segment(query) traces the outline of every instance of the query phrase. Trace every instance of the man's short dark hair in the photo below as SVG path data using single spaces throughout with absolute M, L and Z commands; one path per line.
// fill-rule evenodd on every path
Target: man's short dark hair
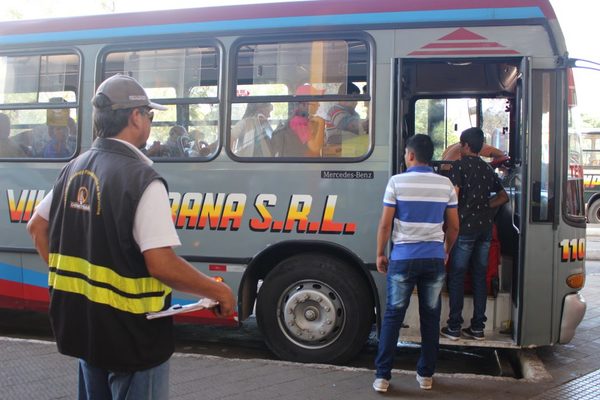
M 431 139 L 428 135 L 420 134 L 416 134 L 411 137 L 407 140 L 406 148 L 413 152 L 415 155 L 416 160 L 420 163 L 428 163 L 432 160 L 434 149 L 433 143 Z
M 469 145 L 470 149 L 473 153 L 479 153 L 483 147 L 484 139 L 484 133 L 480 128 L 476 127 L 472 127 L 465 130 L 461 133 L 460 140 L 461 145 L 465 143 Z
M 128 124 L 129 116 L 134 109 L 112 109 L 110 100 L 104 94 L 100 93 L 95 96 L 92 102 L 94 107 L 93 112 L 93 126 L 94 136 L 105 138 L 113 137 L 120 133 Z

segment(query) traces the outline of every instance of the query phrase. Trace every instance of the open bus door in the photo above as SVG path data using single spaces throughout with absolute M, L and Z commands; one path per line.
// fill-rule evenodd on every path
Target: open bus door
M 478 125 L 494 139 L 498 127 L 507 142 L 500 142 L 509 153 L 511 163 L 502 174 L 503 183 L 510 202 L 501 207 L 496 217 L 501 252 L 498 291 L 488 293 L 486 339 L 481 345 L 500 347 L 531 346 L 568 341 L 579 321 L 569 315 L 580 317 L 582 301 L 577 299 L 579 287 L 567 286 L 568 277 L 583 271 L 585 225 L 581 211 L 583 203 L 582 175 L 577 173 L 576 150 L 571 151 L 567 97 L 567 68 L 563 65 L 532 69 L 531 58 L 490 58 L 444 60 L 436 59 L 403 59 L 396 62 L 396 108 L 398 116 L 395 120 L 392 172 L 402 171 L 402 153 L 406 138 L 415 133 L 428 133 L 435 143 L 434 166 L 438 151 L 455 142 L 465 128 Z M 411 302 L 401 335 L 404 340 L 418 340 L 418 313 Z M 468 321 L 472 312 L 466 304 L 472 301 L 466 294 L 463 318 Z M 448 314 L 447 300 L 442 294 L 442 325 Z M 466 339 L 450 343 L 441 339 L 444 344 L 470 344 Z
M 567 68 L 563 65 L 547 69 L 531 69 L 523 64 L 522 87 L 531 89 L 518 92 L 518 102 L 521 106 L 519 117 L 520 125 L 518 138 L 523 141 L 518 147 L 522 152 L 520 180 L 516 178 L 511 190 L 521 195 L 521 199 L 511 199 L 516 207 L 515 214 L 519 223 L 519 261 L 514 279 L 513 320 L 516 343 L 521 346 L 532 346 L 542 343 L 564 343 L 570 341 L 574 328 L 579 322 L 570 321 L 569 315 L 584 315 L 576 309 L 581 303 L 571 296 L 579 294 L 566 283 L 570 275 L 584 270 L 583 250 L 585 231 L 585 221 L 581 210 L 583 201 L 581 163 L 575 161 L 573 178 L 571 178 L 570 114 Z M 573 191 L 569 185 L 571 180 L 579 180 L 581 188 L 578 195 L 576 186 L 574 205 L 570 195 Z M 580 151 L 574 158 L 581 159 Z

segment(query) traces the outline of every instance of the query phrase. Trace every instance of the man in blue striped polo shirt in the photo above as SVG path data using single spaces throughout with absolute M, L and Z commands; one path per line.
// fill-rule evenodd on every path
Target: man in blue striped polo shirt
M 444 262 L 457 237 L 459 224 L 456 192 L 450 180 L 433 172 L 429 164 L 433 155 L 433 144 L 429 136 L 416 134 L 407 141 L 404 158 L 408 168 L 406 172 L 390 178 L 383 200 L 384 205 L 377 236 L 377 268 L 380 273 L 387 274 L 387 302 L 379 339 L 379 346 L 376 361 L 376 378 L 372 387 L 379 392 L 387 392 L 398 336 L 415 284 L 418 289 L 421 338 L 421 353 L 417 365 L 417 380 L 422 389 L 431 389 L 439 345 L 439 334 L 441 303 L 440 294 L 445 278 Z M 393 247 L 389 260 L 385 253 L 391 233 Z

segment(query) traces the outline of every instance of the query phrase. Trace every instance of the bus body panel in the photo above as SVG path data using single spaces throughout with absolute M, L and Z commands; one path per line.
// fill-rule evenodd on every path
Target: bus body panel
M 380 320 L 385 302 L 385 277 L 375 271 L 374 256 L 377 224 L 381 211 L 383 191 L 390 176 L 402 170 L 402 151 L 393 148 L 404 143 L 405 137 L 398 120 L 399 109 L 409 112 L 397 94 L 405 90 L 395 71 L 397 59 L 407 59 L 419 66 L 444 60 L 496 64 L 529 58 L 532 70 L 555 69 L 566 50 L 556 18 L 547 1 L 462 1 L 356 2 L 329 1 L 290 3 L 282 7 L 256 5 L 7 23 L 0 24 L 0 55 L 48 53 L 54 45 L 61 52 L 71 46 L 81 58 L 81 82 L 77 95 L 78 153 L 85 151 L 92 143 L 90 99 L 102 78 L 104 57 L 117 51 L 178 47 L 177 43 L 214 43 L 221 60 L 217 93 L 219 147 L 213 158 L 192 162 L 155 162 L 154 167 L 168 182 L 174 223 L 183 244 L 176 251 L 207 275 L 223 278 L 239 296 L 238 316 L 244 320 L 252 311 L 261 283 L 291 258 L 305 254 L 335 258 L 364 281 L 377 311 L 370 318 Z M 234 105 L 243 101 L 237 94 L 233 80 L 238 39 L 258 43 L 282 40 L 281 34 L 293 41 L 342 38 L 346 35 L 364 39 L 371 58 L 367 81 L 371 94 L 368 113 L 373 144 L 366 157 L 353 160 L 268 160 L 264 162 L 236 158 L 228 146 Z M 492 317 L 496 331 L 512 317 L 516 331 L 499 341 L 492 339 L 486 345 L 504 346 L 553 344 L 570 335 L 578 318 L 567 320 L 568 309 L 581 309 L 571 290 L 563 284 L 566 277 L 583 267 L 583 260 L 559 264 L 560 247 L 543 254 L 543 263 L 535 252 L 547 247 L 549 232 L 554 244 L 566 239 L 584 240 L 585 229 L 556 219 L 553 224 L 530 224 L 527 212 L 517 216 L 526 227 L 521 252 L 522 258 L 513 278 L 518 287 L 504 291 L 490 304 L 502 317 Z M 35 253 L 24 227 L 34 207 L 51 188 L 64 163 L 37 159 L 32 162 L 0 160 L 1 183 L 0 221 L 0 298 L 3 306 L 22 306 L 35 309 L 47 307 L 46 267 Z M 207 313 L 190 314 L 187 320 L 235 325 L 236 321 L 217 321 Z M 562 185 L 566 160 L 555 166 L 554 184 Z M 488 89 L 455 91 L 452 95 L 482 96 Z M 552 290 L 553 300 L 549 311 L 545 298 L 537 294 Z M 192 297 L 176 292 L 174 302 L 192 302 Z M 419 96 L 444 97 L 445 93 L 433 89 Z M 532 172 L 524 167 L 520 169 L 525 183 Z M 415 309 L 406 316 L 417 324 Z M 553 204 L 562 208 L 562 199 L 558 195 Z M 555 150 L 565 145 L 556 137 Z M 553 129 L 562 131 L 560 118 Z M 528 135 L 539 135 L 534 129 Z

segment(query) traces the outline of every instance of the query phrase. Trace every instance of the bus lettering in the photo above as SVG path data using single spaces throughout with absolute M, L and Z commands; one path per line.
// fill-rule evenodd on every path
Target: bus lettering
M 270 213 L 267 209 L 267 207 L 272 207 L 276 206 L 277 200 L 276 195 L 272 194 L 259 194 L 256 198 L 255 202 L 255 206 L 256 210 L 259 214 L 260 218 L 254 218 L 250 219 L 249 226 L 252 231 L 263 232 L 268 230 L 272 223 L 273 219 Z
M 587 175 L 584 175 L 584 187 L 587 189 L 591 189 L 600 186 L 600 175 L 589 174 L 585 174 Z
M 339 222 L 334 220 L 335 209 L 338 195 L 327 195 L 320 220 L 311 221 L 310 217 L 313 206 L 313 196 L 305 194 L 292 194 L 290 198 L 284 220 L 275 220 L 269 208 L 274 208 L 279 203 L 276 194 L 258 194 L 254 203 L 254 210 L 259 215 L 253 216 L 249 219 L 249 230 L 256 232 L 264 232 L 269 231 L 275 233 L 282 232 L 286 233 L 333 234 L 353 235 L 356 231 L 356 224 L 352 222 Z M 177 192 L 171 192 L 168 197 L 171 203 L 172 215 L 176 229 L 183 229 L 190 230 L 201 229 L 238 231 L 241 227 L 246 207 L 247 195 L 243 193 L 204 193 L 190 192 L 182 194 Z
M 234 193 L 227 196 L 222 218 L 219 226 L 219 230 L 226 230 L 231 223 L 231 231 L 238 231 L 241 224 L 241 220 L 243 215 L 246 201 L 246 195 L 242 193 Z
M 26 189 L 21 191 L 18 200 L 16 200 L 15 191 L 11 189 L 7 189 L 7 193 L 10 223 L 27 223 L 30 219 L 34 209 L 45 196 L 45 190 L 30 190 Z
M 343 229 L 343 224 L 338 223 L 333 221 L 333 216 L 335 211 L 335 207 L 337 200 L 337 196 L 327 196 L 326 204 L 324 210 L 323 219 L 323 223 L 321 229 L 321 233 L 334 233 Z
M 180 203 L 179 210 L 179 214 L 176 218 L 175 224 L 177 229 L 193 229 L 197 226 L 200 213 L 200 208 L 202 204 L 202 194 L 198 193 L 186 193 L 181 201 L 181 195 L 178 196 Z M 175 197 L 170 197 L 171 201 L 175 204 Z M 177 215 L 175 212 L 173 216 Z
M 295 223 L 297 222 L 297 232 L 301 233 L 306 231 L 308 227 L 308 214 L 310 213 L 312 202 L 312 196 L 308 195 L 292 195 L 288 209 L 284 230 L 284 232 L 291 232 Z
M 584 175 L 583 170 L 583 166 L 578 164 L 571 164 L 569 165 L 570 177 L 575 178 L 582 178 Z
M 223 211 L 223 207 L 225 199 L 225 193 L 218 193 L 215 199 L 214 193 L 207 193 L 205 196 L 205 200 L 201 210 L 200 219 L 197 225 L 198 229 L 203 229 L 206 225 L 208 220 L 209 229 L 214 230 L 218 228 L 219 224 L 219 220 L 221 215 Z

